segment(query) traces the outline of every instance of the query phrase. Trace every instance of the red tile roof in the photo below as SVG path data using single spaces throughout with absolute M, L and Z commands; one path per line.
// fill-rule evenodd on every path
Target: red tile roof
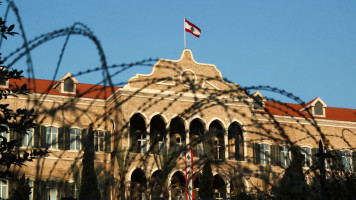
M 57 90 L 53 88 L 53 85 L 57 83 L 57 81 L 51 81 L 49 80 L 37 79 L 22 78 L 19 80 L 10 79 L 9 83 L 10 87 L 11 88 L 15 88 L 15 84 L 19 87 L 20 87 L 25 84 L 27 84 L 27 89 L 28 87 L 30 93 L 35 93 L 55 95 L 68 96 L 81 97 L 85 98 L 106 99 L 112 95 L 113 93 L 119 89 L 119 87 L 113 87 L 100 85 L 96 85 L 88 84 L 78 83 L 76 87 L 76 94 L 67 94 L 61 93 Z
M 263 111 L 254 110 L 253 113 L 262 113 L 266 114 L 269 113 L 273 115 L 285 116 L 302 117 L 311 118 L 311 116 L 305 111 L 302 112 L 298 110 L 302 110 L 301 109 L 306 106 L 303 106 L 299 104 L 285 103 L 271 102 L 265 102 L 265 110 Z M 318 117 L 316 116 L 313 118 L 318 119 L 335 120 L 339 121 L 343 121 L 356 122 L 356 109 L 337 108 L 333 107 L 326 107 L 325 110 L 325 117 Z
M 112 87 L 108 86 L 77 83 L 76 94 L 64 94 L 59 92 L 52 86 L 58 82 L 49 80 L 37 79 L 21 78 L 21 80 L 16 80 L 10 79 L 10 88 L 14 88 L 16 85 L 20 87 L 24 84 L 28 84 L 29 92 L 35 93 L 56 95 L 65 96 L 71 96 L 88 98 L 101 99 L 106 99 L 112 95 L 116 91 L 121 87 Z M 286 103 L 270 102 L 265 102 L 265 111 L 252 110 L 253 113 L 269 113 L 273 115 L 303 117 L 312 118 L 306 111 L 300 112 L 301 109 L 315 100 L 315 99 L 303 106 L 299 104 Z M 330 107 L 326 107 L 325 111 L 327 116 L 323 117 L 315 117 L 313 118 L 320 119 L 343 121 L 356 122 L 356 109 L 351 109 Z

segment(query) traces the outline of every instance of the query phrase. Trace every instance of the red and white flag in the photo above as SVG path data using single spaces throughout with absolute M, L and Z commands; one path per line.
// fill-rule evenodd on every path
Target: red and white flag
M 193 183 L 193 149 L 191 149 L 186 151 L 185 150 L 185 155 L 186 173 L 186 181 L 187 185 L 186 192 L 186 200 L 194 200 Z
M 191 23 L 187 20 L 185 18 L 185 31 L 191 33 L 195 36 L 199 38 L 201 33 L 200 27 L 199 29 L 196 25 L 195 25 Z

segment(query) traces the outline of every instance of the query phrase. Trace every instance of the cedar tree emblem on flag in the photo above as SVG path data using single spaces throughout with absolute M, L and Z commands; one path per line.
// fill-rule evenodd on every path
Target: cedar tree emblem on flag
M 191 23 L 187 20 L 185 18 L 185 31 L 191 33 L 195 36 L 199 38 L 201 33 L 200 27 L 199 29 L 196 25 L 195 25 Z

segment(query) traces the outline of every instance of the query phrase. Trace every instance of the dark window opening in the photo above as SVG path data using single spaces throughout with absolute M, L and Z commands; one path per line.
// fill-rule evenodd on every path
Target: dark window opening
M 147 147 L 146 141 L 147 143 L 146 134 L 146 126 L 145 122 L 143 118 L 140 114 L 135 114 L 130 120 L 130 151 L 134 153 L 146 153 Z
M 74 92 L 74 81 L 70 78 L 69 77 L 65 79 L 64 82 L 64 91 L 67 92 Z
M 319 100 L 315 105 L 314 109 L 315 115 L 323 115 L 323 106 L 321 102 Z
M 261 97 L 260 96 L 256 96 L 254 99 L 253 109 L 258 110 L 262 110 L 263 108 L 263 102 Z
M 7 80 L 7 71 L 6 70 L 2 70 L 0 73 L 0 85 L 2 86 L 6 86 Z
M 235 122 L 229 126 L 228 133 L 228 145 L 229 159 L 234 159 L 240 161 L 244 160 L 244 145 L 242 128 Z

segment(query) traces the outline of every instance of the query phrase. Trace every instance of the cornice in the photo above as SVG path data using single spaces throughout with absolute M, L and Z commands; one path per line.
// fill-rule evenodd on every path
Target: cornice
M 61 103 L 66 102 L 66 103 L 71 100 L 77 100 L 72 103 L 75 103 L 77 105 L 93 105 L 94 102 L 96 106 L 105 106 L 105 104 L 106 100 L 102 99 L 87 98 L 81 97 L 66 96 L 56 95 L 47 94 L 35 93 L 28 93 L 30 94 L 22 95 L 17 95 L 17 97 L 14 97 L 10 96 L 7 98 L 11 99 L 28 100 L 33 101 L 37 100 L 42 102 Z
M 335 120 L 318 119 L 314 119 L 318 126 L 332 127 L 347 128 L 355 128 L 356 130 L 356 122 L 352 122 Z M 281 116 L 277 115 L 273 115 L 273 116 L 278 122 L 287 123 L 297 124 L 308 125 L 312 125 L 310 121 L 307 120 L 314 120 L 310 118 L 308 118 L 306 119 L 301 117 Z M 253 113 L 253 117 L 257 120 L 262 121 L 270 121 L 270 118 L 267 114 Z
M 119 89 L 119 90 L 122 96 L 123 95 L 127 96 L 128 94 L 134 96 L 138 96 L 155 97 L 160 96 L 158 97 L 163 97 L 171 99 L 180 100 L 193 100 L 194 102 L 198 101 L 195 99 L 201 99 L 201 100 L 210 98 L 211 94 L 206 94 L 187 92 L 165 91 L 158 90 L 154 89 L 143 89 L 128 87 L 124 88 Z M 253 100 L 247 97 L 241 97 L 235 96 L 237 97 L 232 98 L 229 96 L 225 95 L 221 95 L 221 96 L 217 93 L 215 97 L 218 100 L 224 100 L 230 102 L 235 102 L 233 103 L 245 101 L 251 103 L 252 101 Z

